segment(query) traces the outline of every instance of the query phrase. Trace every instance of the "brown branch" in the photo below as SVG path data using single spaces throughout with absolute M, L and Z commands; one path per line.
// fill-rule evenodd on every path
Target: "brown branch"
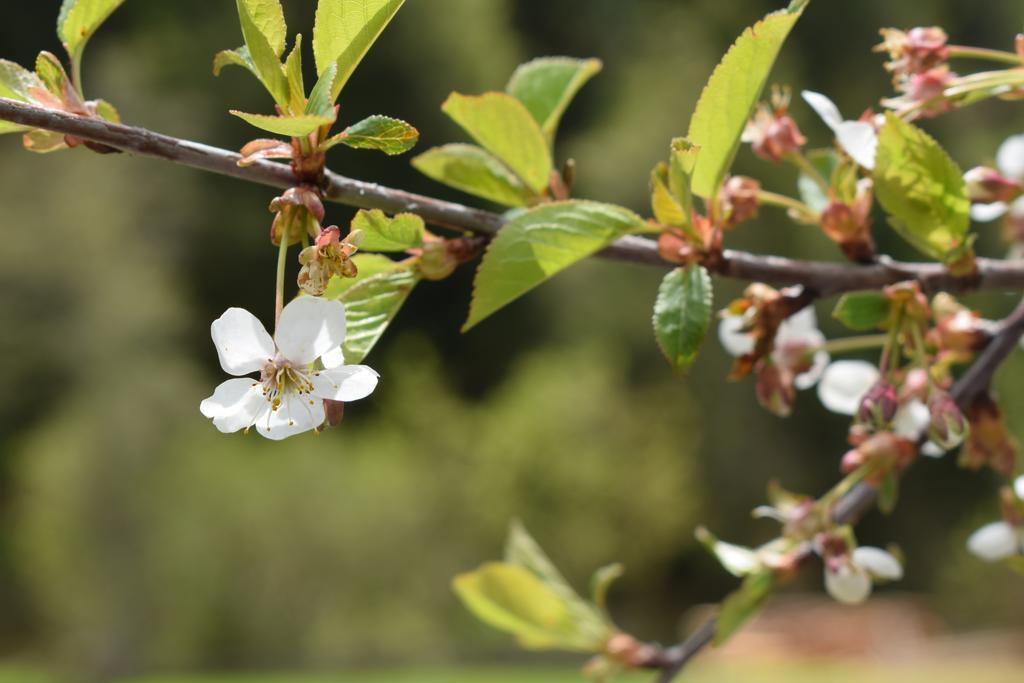
M 1015 310 L 1003 320 L 981 354 L 952 388 L 950 392 L 961 409 L 966 409 L 975 397 L 989 389 L 995 372 L 1016 347 L 1024 332 L 1024 299 Z M 669 683 L 678 675 L 691 659 L 713 642 L 717 622 L 716 618 L 710 618 L 681 643 L 663 650 L 652 662 L 652 667 L 660 670 L 657 683 Z M 877 500 L 877 488 L 862 482 L 836 502 L 832 509 L 832 518 L 838 524 L 854 524 L 872 509 Z
M 861 266 L 830 262 L 798 260 L 727 250 L 710 267 L 716 275 L 749 282 L 758 281 L 777 286 L 802 285 L 824 297 L 856 290 L 875 289 L 901 281 L 918 280 L 926 291 L 959 291 L 971 289 L 1024 289 L 1024 260 L 978 259 L 978 278 L 956 279 L 940 264 L 898 262 L 883 258 L 874 264 Z M 141 128 L 107 122 L 0 98 L 0 119 L 70 135 L 139 156 L 159 159 L 276 188 L 286 189 L 297 183 L 290 168 L 283 164 L 261 161 L 245 167 L 238 167 L 239 155 L 226 150 L 157 133 Z M 379 209 L 392 213 L 407 211 L 417 213 L 429 223 L 447 228 L 487 235 L 495 234 L 507 220 L 500 214 L 345 177 L 328 171 L 325 176 L 325 196 L 332 201 L 359 208 Z M 673 265 L 661 259 L 653 240 L 627 235 L 600 253 L 601 257 L 667 268 Z

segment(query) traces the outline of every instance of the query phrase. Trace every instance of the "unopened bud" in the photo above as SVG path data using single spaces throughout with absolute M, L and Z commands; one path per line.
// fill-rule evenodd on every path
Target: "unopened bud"
M 891 384 L 883 380 L 874 384 L 862 398 L 858 413 L 858 420 L 864 423 L 881 426 L 889 423 L 894 417 L 899 406 L 896 388 Z
M 724 183 L 719 197 L 724 221 L 724 227 L 733 227 L 756 217 L 758 213 L 761 184 L 755 179 L 743 176 L 732 176 Z
M 419 271 L 425 279 L 435 281 L 446 279 L 455 271 L 459 263 L 458 259 L 450 250 L 446 241 L 442 239 L 425 241 L 418 266 Z
M 755 390 L 758 401 L 768 411 L 780 417 L 790 416 L 796 397 L 793 373 L 777 364 L 769 362 L 764 362 L 758 371 L 757 380 Z
M 928 439 L 945 450 L 949 450 L 960 445 L 969 433 L 970 427 L 968 421 L 951 396 L 945 392 L 936 392 L 928 403 L 931 419 L 928 434 Z
M 762 106 L 757 111 L 745 129 L 742 140 L 751 144 L 755 154 L 764 159 L 777 163 L 783 160 L 786 156 L 799 151 L 806 141 L 795 121 L 787 114 L 774 111 Z
M 968 170 L 963 177 L 966 184 L 968 197 L 972 202 L 979 203 L 1010 202 L 1020 196 L 1024 190 L 1021 184 L 1004 176 L 993 168 L 980 166 Z
M 316 237 L 320 231 L 320 225 L 326 213 L 319 194 L 314 190 L 305 186 L 291 188 L 272 201 L 269 208 L 276 215 L 271 228 L 271 241 L 278 246 L 283 238 L 287 239 L 288 246 L 299 243 L 305 235 Z

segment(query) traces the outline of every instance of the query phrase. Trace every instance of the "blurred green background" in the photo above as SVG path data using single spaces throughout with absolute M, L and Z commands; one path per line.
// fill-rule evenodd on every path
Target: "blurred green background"
M 373 398 L 349 406 L 343 428 L 274 445 L 253 435 L 220 436 L 197 409 L 221 377 L 208 326 L 228 306 L 244 306 L 266 320 L 272 315 L 274 250 L 268 242 L 270 190 L 152 161 L 74 151 L 42 157 L 23 152 L 15 136 L 0 139 L 0 373 L 6 379 L 0 407 L 0 656 L 79 680 L 198 670 L 350 670 L 381 666 L 446 666 L 519 659 L 509 640 L 480 626 L 458 606 L 448 587 L 451 576 L 499 555 L 508 520 L 518 516 L 579 586 L 596 566 L 622 560 L 628 572 L 611 597 L 620 624 L 645 638 L 672 641 L 688 608 L 723 596 L 734 584 L 694 542 L 692 531 L 700 521 L 737 542 L 757 543 L 774 530 L 748 518 L 772 476 L 793 489 L 819 493 L 835 479 L 846 423 L 802 394 L 795 418 L 780 421 L 757 408 L 751 383 L 725 383 L 729 360 L 712 339 L 690 377 L 675 379 L 661 359 L 650 334 L 650 308 L 662 272 L 632 265 L 586 262 L 463 337 L 457 330 L 467 311 L 471 272 L 417 291 L 369 362 L 384 378 Z M 447 93 L 501 89 L 517 63 L 546 54 L 601 57 L 606 67 L 567 114 L 558 155 L 578 160 L 577 194 L 646 210 L 646 173 L 685 129 L 700 87 L 735 35 L 782 0 L 409 0 L 342 95 L 343 122 L 380 112 L 412 121 L 422 131 L 421 149 L 462 138 L 438 110 Z M 92 42 L 86 56 L 86 92 L 115 102 L 127 122 L 236 150 L 255 134 L 226 110 L 270 111 L 270 101 L 248 73 L 228 69 L 218 81 L 209 74 L 212 55 L 241 42 L 233 2 L 129 0 Z M 891 518 L 870 517 L 860 534 L 863 543 L 899 543 L 908 553 L 908 577 L 897 589 L 925 595 L 929 606 L 957 630 L 1024 627 L 1024 583 L 964 556 L 963 540 L 972 528 L 995 515 L 992 476 L 961 476 L 950 460 L 921 464 L 907 481 L 901 506 Z M 775 81 L 827 92 L 850 117 L 891 92 L 881 56 L 871 53 L 879 27 L 941 24 L 956 42 L 1008 49 L 1024 18 L 1022 4 L 868 0 L 813 3 L 782 55 Z M 965 168 L 990 160 L 1001 139 L 1024 128 L 1020 105 L 987 103 L 928 124 Z M 28 65 L 40 49 L 59 50 L 53 29 L 59 1 L 7 4 L 0 26 L 0 55 Z M 825 239 L 769 211 L 730 237 L 730 246 L 807 257 L 836 258 Z M 418 176 L 403 159 L 344 149 L 331 154 L 330 166 L 344 174 L 462 201 L 472 201 Z M 1024 435 L 1024 362 L 1018 353 L 1000 379 L 1005 408 L 1016 433 Z M 794 171 L 760 162 L 744 149 L 737 167 L 778 191 L 792 192 Z M 292 31 L 310 32 L 314 0 L 284 0 Z M 827 130 L 799 100 L 792 111 L 813 144 L 828 145 Z M 997 293 L 972 300 L 994 317 L 1012 305 L 1010 293 Z M 996 229 L 984 228 L 980 251 L 1000 254 Z M 715 295 L 721 306 L 739 293 L 738 284 L 721 282 Z M 883 248 L 898 256 L 913 255 L 877 230 Z M 328 220 L 345 224 L 353 211 L 333 206 Z M 803 588 L 817 591 L 819 578 L 811 571 Z

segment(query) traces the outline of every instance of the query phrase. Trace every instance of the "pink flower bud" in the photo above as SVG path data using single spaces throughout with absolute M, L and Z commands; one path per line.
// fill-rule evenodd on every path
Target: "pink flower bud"
M 762 186 L 757 180 L 743 176 L 732 176 L 724 183 L 719 198 L 723 218 L 725 222 L 724 227 L 733 227 L 756 217 L 758 213 L 759 203 L 758 195 Z
M 762 105 L 748 124 L 743 135 L 743 141 L 750 143 L 755 154 L 764 159 L 777 163 L 781 161 L 788 155 L 798 151 L 806 142 L 795 121 L 783 111 L 772 110 Z
M 994 169 L 987 167 L 974 167 L 966 172 L 963 177 L 966 184 L 969 199 L 973 202 L 979 203 L 1010 202 L 1020 196 L 1024 190 L 1021 184 L 1004 176 Z
M 858 420 L 864 423 L 880 426 L 890 423 L 898 410 L 899 404 L 896 388 L 891 384 L 883 380 L 871 387 L 862 399 L 858 413 Z
M 969 432 L 970 428 L 968 421 L 951 396 L 945 392 L 936 392 L 928 403 L 931 419 L 928 435 L 929 439 L 945 450 L 949 450 L 960 445 Z

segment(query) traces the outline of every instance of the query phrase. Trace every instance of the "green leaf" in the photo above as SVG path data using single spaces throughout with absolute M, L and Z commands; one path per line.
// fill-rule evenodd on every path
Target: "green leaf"
M 260 74 L 250 55 L 248 47 L 244 46 L 233 50 L 224 50 L 216 54 L 213 61 L 213 76 L 218 77 L 225 66 L 238 66 L 246 69 L 259 79 L 261 79 Z
M 240 0 L 244 4 L 253 23 L 265 38 L 277 58 L 281 57 L 286 46 L 287 29 L 283 9 L 280 0 Z
M 591 582 L 591 599 L 594 605 L 608 618 L 607 605 L 607 595 L 613 583 L 624 574 L 624 568 L 622 564 L 614 563 L 603 567 L 597 570 L 592 577 Z
M 563 649 L 590 652 L 599 645 L 588 642 L 580 635 L 569 610 L 559 596 L 537 576 L 521 566 L 503 563 L 487 563 L 474 572 L 460 574 L 453 582 L 454 590 L 465 606 L 480 619 L 492 627 L 515 635 L 523 647 L 531 649 Z
M 710 275 L 702 266 L 690 265 L 684 268 L 678 268 L 668 273 L 661 284 L 654 308 L 653 323 L 656 340 L 664 355 L 675 370 L 686 371 L 693 363 L 711 323 L 713 290 Z
M 43 51 L 38 54 L 36 62 L 36 73 L 39 79 L 50 93 L 62 100 L 72 87 L 63 66 L 58 58 L 50 52 Z
M 449 144 L 426 151 L 412 160 L 412 165 L 423 174 L 437 181 L 473 195 L 505 206 L 522 207 L 532 203 L 540 197 L 527 187 L 522 180 L 498 159 L 480 147 L 466 144 Z
M 552 166 L 551 157 L 542 131 L 527 109 L 519 100 L 505 93 L 488 93 L 478 96 L 468 96 L 452 93 L 442 107 L 443 111 L 466 131 L 479 144 L 506 164 L 530 189 L 539 194 L 549 185 Z
M 340 143 L 353 148 L 378 150 L 390 156 L 405 153 L 414 147 L 420 138 L 418 130 L 406 122 L 401 120 L 379 115 L 374 115 L 350 126 L 340 134 L 326 141 L 325 148 L 329 149 Z
M 370 277 L 348 288 L 341 294 L 340 299 L 346 306 L 347 331 L 343 351 L 347 363 L 356 364 L 362 362 L 382 336 L 421 278 L 414 270 L 398 267 Z
M 278 43 L 270 41 L 277 38 L 273 31 L 268 35 L 252 13 L 252 5 L 260 11 L 259 18 L 269 30 L 273 28 L 273 14 L 263 5 L 277 2 L 277 0 L 236 0 L 242 32 L 256 75 L 280 107 L 287 107 L 289 103 L 289 84 L 280 60 L 284 45 L 282 38 L 279 50 Z
M 358 269 L 358 275 L 354 278 L 332 277 L 322 297 L 329 299 L 337 299 L 350 288 L 379 274 L 396 270 L 402 269 L 401 265 L 386 256 L 375 254 L 359 253 L 352 258 Z
M 717 620 L 713 644 L 717 647 L 722 645 L 751 618 L 757 613 L 775 588 L 776 580 L 774 571 L 767 569 L 747 576 L 740 588 L 729 595 L 723 602 Z
M 31 93 L 32 89 L 44 89 L 45 85 L 36 74 L 16 63 L 8 60 L 0 59 L 0 97 L 29 102 L 33 100 Z
M 240 118 L 255 127 L 273 133 L 293 137 L 302 137 L 308 135 L 323 126 L 334 124 L 334 116 L 315 116 L 311 115 L 289 116 L 278 116 L 254 114 L 231 110 L 231 114 Z
M 313 47 L 318 73 L 323 73 L 332 63 L 337 65 L 337 76 L 332 88 L 331 99 L 333 103 L 370 48 L 403 4 L 405 0 L 319 0 L 313 36 Z
M 889 320 L 892 308 L 890 300 L 880 291 L 865 291 L 845 294 L 837 303 L 832 316 L 853 331 L 867 331 L 882 328 Z
M 24 139 L 24 148 L 29 151 L 36 153 L 45 154 L 60 151 L 68 148 L 63 134 L 40 129 L 32 129 L 25 134 Z
M 660 161 L 652 171 L 650 180 L 652 213 L 659 224 L 670 226 L 682 226 L 686 221 L 685 215 L 681 206 L 669 188 L 669 165 Z
M 874 176 L 876 197 L 889 216 L 890 224 L 898 234 L 923 253 L 940 260 L 952 259 L 967 242 L 970 206 L 961 170 L 933 138 L 917 127 L 889 113 L 880 134 Z
M 320 76 L 311 93 L 304 113 L 308 115 L 335 118 L 334 105 L 331 96 L 331 89 L 336 78 L 337 70 L 336 65 L 330 65 Z
M 102 99 L 95 100 L 96 112 L 98 116 L 107 121 L 115 123 L 121 123 L 121 118 L 117 109 L 110 103 Z
M 0 121 L 0 135 L 24 132 L 31 129 L 29 127 L 7 121 Z
M 772 13 L 745 31 L 732 46 L 715 69 L 700 97 L 690 123 L 688 138 L 702 149 L 694 173 L 692 190 L 695 194 L 706 199 L 716 194 L 738 150 L 741 136 L 762 92 L 770 72 L 783 43 L 802 12 L 802 7 L 794 11 L 781 11 Z
M 383 252 L 401 252 L 422 246 L 425 227 L 423 219 L 412 213 L 401 213 L 390 219 L 382 210 L 360 210 L 353 220 L 351 226 L 353 230 L 362 230 L 364 234 L 360 246 L 361 250 Z
M 599 251 L 624 234 L 644 226 L 642 219 L 631 211 L 618 206 L 587 201 L 568 201 L 546 204 L 520 214 L 503 227 L 488 247 L 476 275 L 469 317 L 463 328 L 468 330 L 495 312 L 571 265 Z
M 668 188 L 682 211 L 683 221 L 679 226 L 688 228 L 692 225 L 693 203 L 691 186 L 693 173 L 699 156 L 700 148 L 685 138 L 674 138 L 671 143 L 668 173 Z
M 297 34 L 291 51 L 285 61 L 284 67 L 289 89 L 289 113 L 296 114 L 304 112 L 307 104 L 305 85 L 303 71 L 302 46 L 302 34 Z
M 506 91 L 523 103 L 540 126 L 550 147 L 553 143 L 561 118 L 573 99 L 584 85 L 603 68 L 601 61 L 596 59 L 583 60 L 565 57 L 546 57 L 533 60 L 518 67 L 507 86 Z
M 57 33 L 73 61 L 78 61 L 87 42 L 103 22 L 122 4 L 125 0 L 64 0 L 59 13 L 57 28 Z

